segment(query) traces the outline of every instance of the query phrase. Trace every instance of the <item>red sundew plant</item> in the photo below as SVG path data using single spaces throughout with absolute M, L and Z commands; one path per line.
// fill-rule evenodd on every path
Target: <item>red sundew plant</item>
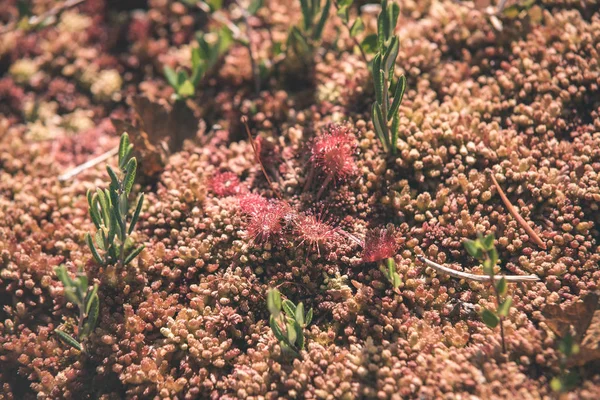
M 209 186 L 215 195 L 222 197 L 235 195 L 239 193 L 241 188 L 239 178 L 232 172 L 224 172 L 222 173 L 216 173 L 209 181 Z
M 395 232 L 392 230 L 380 228 L 376 228 L 367 232 L 364 243 L 364 247 L 362 259 L 363 262 L 375 262 L 394 257 L 398 249 Z
M 264 209 L 269 205 L 268 199 L 258 194 L 252 193 L 246 193 L 239 196 L 238 199 L 241 211 L 246 214 L 251 215 L 256 215 Z
M 315 168 L 325 174 L 325 179 L 317 194 L 317 199 L 321 196 L 325 188 L 332 182 L 339 182 L 351 176 L 356 171 L 356 166 L 354 156 L 357 146 L 356 137 L 351 133 L 351 127 L 337 124 L 332 124 L 327 129 L 325 133 L 315 139 L 312 144 L 310 151 L 311 155 L 310 160 L 313 165 L 307 184 L 309 184 L 313 177 Z
M 300 245 L 306 244 L 309 249 L 316 250 L 320 257 L 320 247 L 326 243 L 334 241 L 336 238 L 337 228 L 333 227 L 322 214 L 317 215 L 303 214 L 298 217 L 295 226 L 295 231 L 301 240 Z
M 282 201 L 272 201 L 253 215 L 250 220 L 247 227 L 248 235 L 256 243 L 266 242 L 275 237 L 281 234 L 284 227 L 284 219 L 289 217 L 291 210 L 288 204 Z

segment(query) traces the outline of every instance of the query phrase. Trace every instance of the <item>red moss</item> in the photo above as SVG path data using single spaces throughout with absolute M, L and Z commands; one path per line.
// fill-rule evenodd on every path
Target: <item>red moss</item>
M 394 231 L 381 228 L 377 228 L 367 232 L 365 239 L 362 260 L 364 262 L 374 262 L 395 256 L 398 249 L 395 232 Z

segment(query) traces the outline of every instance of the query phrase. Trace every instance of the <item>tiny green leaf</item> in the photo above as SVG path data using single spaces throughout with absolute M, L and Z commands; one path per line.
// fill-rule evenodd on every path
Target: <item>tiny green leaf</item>
M 359 34 L 364 31 L 364 25 L 362 19 L 358 16 L 350 28 L 350 35 L 352 36 L 356 36 Z
M 134 250 L 126 257 L 124 261 L 124 265 L 126 265 L 130 263 L 137 255 L 141 253 L 141 252 L 145 247 L 145 245 L 141 245 L 143 246 L 140 246 Z
M 491 250 L 494 246 L 494 239 L 495 241 L 494 235 L 495 234 L 491 233 L 490 234 L 484 237 L 482 241 L 484 248 L 487 251 Z
M 475 242 L 475 241 L 468 239 L 464 241 L 464 246 L 468 253 L 472 256 L 476 258 L 477 258 L 481 251 L 480 250 L 477 246 Z
M 130 193 L 132 188 L 135 180 L 136 171 L 137 167 L 137 161 L 135 157 L 129 160 L 126 166 L 126 172 L 124 180 L 124 189 L 127 197 Z
M 305 341 L 303 329 L 301 325 L 297 323 L 295 324 L 294 325 L 294 329 L 296 333 L 297 341 L 297 348 L 301 350 L 304 349 Z
M 128 231 L 128 234 L 131 234 L 133 231 L 140 215 L 144 200 L 144 194 L 142 193 L 139 198 L 137 203 L 136 208 L 132 216 L 130 224 Z
M 55 332 L 59 338 L 61 340 L 65 343 L 76 349 L 80 351 L 82 351 L 82 347 L 80 343 L 70 335 L 60 330 L 55 330 Z
M 398 80 L 394 93 L 393 101 L 388 114 L 388 120 L 389 120 L 396 116 L 404 94 L 406 86 L 406 79 L 403 74 Z
M 125 158 L 127 149 L 130 143 L 128 134 L 125 131 L 121 136 L 120 140 L 118 157 L 119 161 L 119 164 L 123 164 L 122 163 Z
M 85 239 L 87 244 L 91 251 L 94 258 L 99 264 L 103 264 L 103 261 L 96 248 L 89 233 L 86 233 Z
M 88 291 L 86 295 L 85 301 L 85 305 L 86 309 L 85 310 L 85 314 L 88 315 L 90 314 L 90 310 L 92 306 L 93 297 L 96 296 L 97 298 L 98 286 L 99 285 L 95 284 L 94 285 L 92 289 L 93 290 Z
M 508 316 L 509 311 L 512 304 L 512 299 L 511 297 L 507 297 L 498 307 L 497 312 L 498 316 L 504 317 Z
M 364 52 L 368 54 L 373 54 L 377 53 L 378 45 L 378 40 L 377 42 L 378 36 L 375 34 L 370 34 L 363 39 L 361 43 L 361 46 Z
M 311 308 L 306 315 L 306 319 L 305 326 L 308 326 L 311 322 L 313 318 L 313 309 Z
M 178 79 L 177 74 L 174 69 L 168 66 L 164 66 L 163 71 L 168 83 L 172 87 L 176 90 L 177 90 L 178 86 Z
M 486 307 L 481 314 L 481 316 L 483 321 L 486 325 L 487 326 L 491 328 L 495 328 L 498 324 L 499 323 L 499 319 L 497 315 L 488 309 Z
M 271 314 L 270 321 L 270 325 L 275 338 L 281 341 L 285 339 L 285 337 L 274 316 L 272 315 Z
M 313 38 L 313 39 L 317 40 L 321 39 L 322 33 L 325 23 L 327 20 L 331 4 L 331 0 L 326 0 L 326 2 L 322 12 L 321 15 L 320 19 L 317 24 L 314 31 Z
M 287 316 L 292 317 L 296 316 L 295 315 L 296 309 L 296 305 L 295 307 L 294 303 L 287 299 L 283 301 L 282 304 L 283 309 L 287 315 Z
M 290 344 L 295 345 L 297 337 L 298 337 L 297 332 L 294 325 L 296 325 L 297 324 L 288 323 L 286 328 L 287 332 L 287 338 Z
M 195 95 L 195 88 L 193 83 L 189 80 L 185 80 L 179 88 L 177 93 L 183 98 L 186 98 L 191 97 Z
M 276 289 L 270 289 L 267 294 L 267 306 L 270 314 L 276 317 L 278 316 L 281 310 L 281 297 L 280 292 Z
M 496 290 L 497 290 L 499 295 L 501 296 L 505 296 L 507 291 L 507 282 L 504 276 L 497 282 L 496 286 Z
M 295 311 L 295 319 L 297 323 L 301 326 L 303 326 L 305 322 L 304 315 L 304 306 L 302 302 L 300 302 L 297 307 Z

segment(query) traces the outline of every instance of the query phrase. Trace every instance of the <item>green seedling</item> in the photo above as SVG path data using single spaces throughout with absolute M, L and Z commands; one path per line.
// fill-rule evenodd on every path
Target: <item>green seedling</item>
M 195 96 L 197 87 L 205 76 L 216 64 L 220 56 L 224 54 L 232 43 L 232 34 L 230 29 L 226 27 L 221 27 L 216 33 L 216 41 L 207 41 L 207 35 L 201 32 L 196 34 L 196 38 L 198 46 L 192 46 L 191 53 L 191 72 L 189 73 L 183 69 L 175 70 L 168 66 L 164 66 L 164 74 L 169 84 L 175 91 L 173 96 L 174 100 L 181 100 Z
M 118 155 L 118 173 L 107 165 L 107 170 L 111 181 L 108 189 L 97 189 L 95 193 L 90 190 L 87 194 L 90 215 L 97 230 L 93 237 L 90 233 L 86 233 L 86 241 L 96 262 L 102 265 L 108 265 L 116 263 L 122 268 L 129 263 L 144 249 L 143 245 L 132 250 L 132 243 L 130 236 L 134 229 L 140 214 L 144 199 L 144 194 L 140 195 L 133 213 L 129 218 L 129 197 L 134 183 L 137 166 L 137 159 L 132 156 L 133 146 L 129 141 L 128 133 L 123 133 L 120 140 Z
M 506 296 L 507 292 L 507 283 L 506 278 L 496 279 L 494 269 L 498 262 L 498 253 L 495 247 L 494 242 L 495 238 L 493 233 L 484 237 L 479 233 L 477 240 L 466 240 L 464 243 L 465 248 L 469 254 L 481 262 L 483 267 L 484 273 L 489 276 L 491 285 L 494 291 L 497 305 L 496 310 L 486 308 L 482 311 L 481 316 L 484 323 L 490 328 L 495 328 L 500 325 L 501 338 L 503 353 L 506 353 L 506 344 L 503 323 L 505 317 L 508 316 L 510 308 L 512 304 L 512 297 Z
M 333 0 L 333 3 L 337 11 L 338 18 L 340 18 L 350 37 L 353 41 L 355 45 L 359 50 L 364 61 L 368 66 L 369 62 L 365 50 L 359 41 L 357 37 L 364 31 L 365 27 L 363 21 L 360 16 L 356 17 L 352 23 L 350 20 L 350 8 L 353 4 L 355 0 Z
M 401 279 L 399 275 L 396 271 L 396 264 L 394 258 L 386 258 L 385 263 L 380 265 L 380 270 L 388 280 L 395 290 L 398 289 L 401 283 Z
M 82 269 L 79 270 L 74 280 L 70 277 L 64 265 L 59 265 L 55 270 L 56 275 L 64 285 L 66 299 L 76 305 L 79 311 L 78 322 L 77 339 L 62 330 L 55 330 L 55 332 L 63 342 L 80 351 L 84 351 L 81 341 L 90 335 L 96 326 L 99 313 L 99 308 L 98 285 L 94 284 L 91 288 L 88 285 L 88 279 Z
M 300 351 L 304 349 L 305 345 L 305 340 L 304 329 L 311 323 L 313 315 L 312 307 L 305 315 L 304 306 L 301 301 L 297 306 L 291 301 L 286 299 L 282 301 L 280 293 L 277 289 L 270 289 L 267 295 L 267 304 L 270 314 L 270 324 L 273 334 L 280 343 L 283 350 L 297 357 Z
M 568 332 L 561 340 L 559 343 L 558 348 L 561 354 L 560 361 L 560 375 L 551 379 L 550 386 L 553 391 L 559 393 L 566 393 L 576 387 L 580 377 L 576 371 L 569 371 L 566 365 L 569 358 L 579 353 L 580 351 L 580 347 L 576 342 L 574 337 Z
M 404 75 L 394 80 L 394 70 L 399 50 L 399 39 L 394 33 L 399 13 L 399 6 L 394 3 L 388 4 L 387 0 L 383 0 L 381 4 L 381 12 L 378 18 L 377 46 L 378 51 L 373 60 L 371 66 L 375 92 L 376 100 L 373 104 L 371 116 L 375 131 L 385 151 L 393 155 L 397 154 L 397 146 L 399 123 L 398 111 L 406 88 L 406 79 Z
M 302 13 L 302 24 L 299 26 L 294 26 L 290 31 L 287 42 L 287 48 L 293 51 L 298 56 L 303 57 L 308 54 L 311 54 L 320 42 L 322 38 L 323 30 L 328 17 L 331 5 L 331 0 L 326 0 L 323 6 L 321 0 L 300 0 L 300 4 Z

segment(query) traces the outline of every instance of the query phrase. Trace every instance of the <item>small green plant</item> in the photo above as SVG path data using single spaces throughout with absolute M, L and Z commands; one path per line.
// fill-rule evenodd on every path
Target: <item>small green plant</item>
M 396 271 L 396 264 L 394 258 L 386 258 L 384 265 L 383 262 L 380 266 L 380 270 L 388 280 L 395 290 L 398 289 L 401 283 L 401 279 L 399 275 Z
M 172 86 L 175 91 L 173 98 L 179 100 L 195 96 L 196 89 L 207 72 L 213 68 L 222 54 L 228 49 L 232 42 L 232 34 L 229 28 L 224 26 L 214 33 L 216 40 L 212 41 L 207 40 L 208 35 L 201 32 L 196 33 L 196 39 L 198 46 L 192 46 L 191 51 L 191 74 L 181 68 L 177 71 L 168 66 L 164 66 L 164 74 L 168 83 Z
M 91 289 L 88 285 L 88 279 L 83 270 L 79 270 L 74 280 L 70 277 L 64 265 L 60 265 L 54 269 L 57 276 L 64 285 L 65 295 L 66 299 L 78 307 L 79 312 L 77 334 L 77 339 L 62 330 L 55 330 L 55 332 L 63 342 L 80 351 L 84 350 L 81 342 L 83 339 L 90 335 L 96 326 L 99 313 L 99 308 L 98 285 L 95 283 Z
M 561 354 L 560 361 L 560 375 L 551 379 L 550 386 L 553 391 L 559 393 L 566 393 L 573 389 L 577 384 L 579 380 L 579 374 L 575 371 L 569 371 L 567 368 L 567 362 L 570 357 L 580 353 L 580 348 L 575 339 L 568 331 L 567 334 L 563 337 L 559 343 L 558 348 Z
M 337 15 L 342 21 L 350 37 L 354 42 L 355 46 L 359 49 L 362 57 L 366 64 L 369 65 L 369 61 L 362 44 L 358 42 L 357 36 L 365 30 L 364 24 L 360 16 L 357 16 L 351 24 L 349 10 L 355 0 L 333 0 L 333 4 L 337 10 Z
M 503 353 L 506 353 L 506 345 L 503 324 L 504 318 L 508 315 L 512 302 L 512 298 L 506 296 L 507 292 L 507 282 L 505 278 L 496 279 L 494 269 L 498 262 L 498 253 L 495 247 L 494 242 L 495 238 L 493 233 L 483 237 L 479 232 L 477 240 L 465 240 L 464 245 L 468 253 L 482 263 L 484 273 L 489 276 L 491 284 L 495 294 L 497 305 L 496 310 L 484 309 L 481 314 L 483 322 L 490 328 L 494 328 L 500 325 L 501 338 Z
M 322 0 L 300 0 L 303 21 L 300 26 L 294 26 L 289 33 L 287 44 L 288 49 L 293 50 L 297 55 L 302 57 L 313 52 L 315 48 L 321 40 L 324 27 L 328 17 L 331 4 L 331 0 L 326 0 L 322 7 Z
M 87 233 L 85 238 L 95 260 L 102 265 L 108 265 L 116 263 L 122 268 L 130 262 L 144 249 L 144 245 L 131 250 L 132 246 L 130 236 L 134 229 L 140 214 L 144 198 L 143 192 L 139 198 L 133 215 L 129 219 L 129 196 L 134 183 L 137 166 L 137 159 L 132 156 L 133 146 L 129 141 L 128 133 L 123 133 L 120 140 L 118 156 L 119 173 L 118 174 L 108 165 L 107 169 L 111 182 L 108 189 L 97 189 L 95 194 L 90 190 L 87 194 L 90 215 L 97 230 L 93 238 L 91 234 Z M 103 252 L 102 257 L 99 250 Z
M 406 79 L 403 75 L 395 81 L 394 76 L 394 70 L 399 50 L 399 39 L 394 33 L 399 13 L 399 6 L 394 3 L 388 4 L 387 0 L 382 0 L 381 7 L 381 12 L 378 17 L 377 47 L 378 51 L 372 62 L 372 74 L 376 99 L 372 107 L 372 121 L 377 135 L 385 151 L 394 155 L 397 151 L 397 144 L 399 124 L 398 110 L 406 88 Z
M 305 342 L 304 329 L 312 322 L 313 312 L 312 307 L 305 315 L 303 302 L 296 305 L 291 301 L 286 299 L 282 303 L 280 292 L 276 289 L 270 289 L 267 295 L 267 304 L 270 314 L 270 325 L 274 335 L 278 339 L 283 350 L 291 353 L 295 356 L 299 356 L 299 352 L 305 348 Z

